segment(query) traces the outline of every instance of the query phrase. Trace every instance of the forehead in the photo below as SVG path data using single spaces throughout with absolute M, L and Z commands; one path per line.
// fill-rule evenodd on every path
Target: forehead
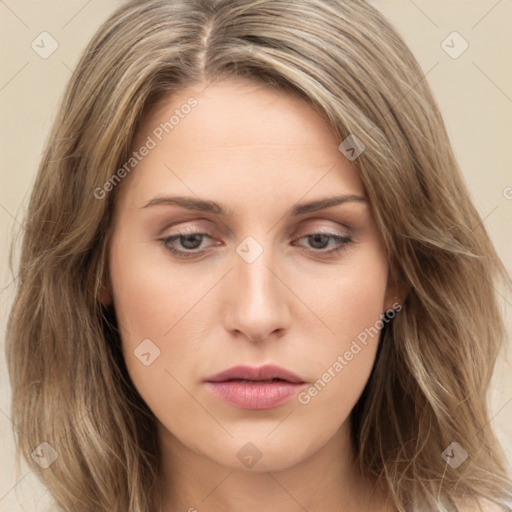
M 181 115 L 172 131 L 173 135 L 178 136 L 186 130 L 189 136 L 191 130 L 205 139 L 200 143 L 203 148 L 210 142 L 217 146 L 234 146 L 242 144 L 288 144 L 326 145 L 336 140 L 332 130 L 310 104 L 300 96 L 242 78 L 234 78 L 215 81 L 211 83 L 199 83 L 164 97 L 145 114 L 139 135 L 143 135 L 164 120 L 169 120 L 172 114 L 181 109 L 189 111 L 186 105 L 190 98 L 194 98 L 198 105 L 190 109 L 190 113 Z
M 298 200 L 312 188 L 319 196 L 332 191 L 343 193 L 363 193 L 363 187 L 357 174 L 338 148 L 339 142 L 332 128 L 308 102 L 296 95 L 242 79 L 233 79 L 193 85 L 163 99 L 145 113 L 131 149 L 136 151 L 151 141 L 151 149 L 126 180 L 134 182 L 129 188 L 136 192 L 140 200 L 163 188 L 169 188 L 202 196 L 251 195 L 259 197 L 274 195 L 276 199 Z

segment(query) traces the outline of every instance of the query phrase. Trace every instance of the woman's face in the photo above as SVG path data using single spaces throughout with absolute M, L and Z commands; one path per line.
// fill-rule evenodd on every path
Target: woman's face
M 387 286 L 388 268 L 384 245 L 374 222 L 362 183 L 341 151 L 330 126 L 302 99 L 249 82 L 229 80 L 188 88 L 155 108 L 144 118 L 133 147 L 138 161 L 119 186 L 109 257 L 111 294 L 120 328 L 126 366 L 139 393 L 158 418 L 160 432 L 169 446 L 189 450 L 226 467 L 239 468 L 256 464 L 255 470 L 284 469 L 308 458 L 349 427 L 347 418 L 365 386 L 375 359 L 382 314 L 396 302 L 396 291 Z M 273 364 L 295 374 L 299 383 L 291 383 L 284 374 L 236 374 L 205 383 L 214 375 L 239 365 L 255 368 Z M 317 210 L 317 202 L 345 196 L 345 200 Z M 269 378 L 279 376 L 285 380 L 269 383 Z

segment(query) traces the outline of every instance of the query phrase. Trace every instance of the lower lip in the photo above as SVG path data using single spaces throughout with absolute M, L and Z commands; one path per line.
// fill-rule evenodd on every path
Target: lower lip
M 266 382 L 257 382 L 253 383 L 237 381 L 225 381 L 221 382 L 206 382 L 207 385 L 214 394 L 222 400 L 238 408 L 257 410 L 274 408 L 284 403 L 297 393 L 298 389 L 305 383 L 294 383 L 286 381 Z

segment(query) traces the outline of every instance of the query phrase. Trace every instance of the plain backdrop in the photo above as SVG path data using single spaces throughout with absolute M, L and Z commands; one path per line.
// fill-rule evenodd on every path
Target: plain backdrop
M 26 1 L 18 0 L 0 0 L 0 255 L 0 454 L 0 512 L 43 511 L 51 500 L 27 464 L 23 464 L 20 479 L 15 474 L 12 423 L 9 416 L 10 392 L 3 348 L 5 324 L 13 296 L 13 278 L 8 267 L 8 251 L 13 235 L 19 231 L 44 144 L 65 85 L 71 75 L 81 53 L 97 28 L 121 2 L 109 0 Z M 512 218 L 512 69 L 510 60 L 512 0 L 373 0 L 373 4 L 379 8 L 398 29 L 418 59 L 439 103 L 458 159 L 483 222 L 510 274 L 512 269 L 512 244 L 510 227 Z M 508 460 L 512 461 L 512 364 L 509 350 L 501 356 L 495 372 L 489 398 L 493 418 L 489 427 L 494 427 L 506 451 Z M 502 292 L 501 304 L 508 328 L 512 334 L 512 297 Z M 44 48 L 48 51 L 58 44 L 51 55 L 42 55 L 41 38 L 46 38 Z

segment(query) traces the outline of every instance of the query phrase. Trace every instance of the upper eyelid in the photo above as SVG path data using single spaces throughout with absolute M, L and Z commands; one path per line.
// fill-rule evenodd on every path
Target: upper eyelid
M 267 233 L 271 231 L 284 221 L 285 226 L 297 222 L 301 224 L 316 220 L 324 220 L 345 228 L 350 232 L 354 229 L 358 230 L 367 223 L 367 219 L 370 214 L 369 205 L 367 198 L 351 194 L 335 198 L 315 201 L 310 204 L 300 205 L 301 210 L 297 211 L 292 217 L 281 217 L 270 223 Z M 167 226 L 166 230 L 177 225 L 188 222 L 201 221 L 221 225 L 220 231 L 234 238 L 236 234 L 227 220 L 227 216 L 219 216 L 214 212 L 212 217 L 207 209 L 200 211 L 193 208 L 185 209 L 178 207 L 180 217 Z M 147 203 L 144 208 L 151 206 L 161 207 L 165 211 L 165 206 L 176 206 L 173 201 L 168 202 L 173 198 L 157 197 Z M 315 203 L 327 203 L 331 203 L 320 208 Z M 339 207 L 343 205 L 341 210 L 333 208 Z M 349 222 L 344 222 L 348 215 Z M 187 203 L 190 198 L 185 198 Z M 311 206 L 312 211 L 307 210 Z M 165 230 L 161 229 L 160 234 Z
M 356 228 L 353 224 L 342 221 L 342 219 L 313 217 L 311 218 L 303 219 L 299 221 L 299 227 L 294 228 L 295 231 L 306 229 L 312 229 L 316 231 L 323 229 L 327 230 L 341 228 L 351 232 Z M 211 232 L 218 228 L 204 228 L 201 226 L 196 225 L 181 227 L 181 224 L 184 224 L 198 222 L 205 222 L 210 226 L 215 223 L 215 222 L 207 218 L 200 219 L 194 218 L 186 218 L 173 222 L 173 226 L 168 226 L 160 232 L 165 232 L 172 229 L 178 231 L 187 230 L 195 232 L 202 232 L 206 231 Z M 313 222 L 327 222 L 335 226 L 333 227 L 324 225 L 316 227 L 306 227 L 306 225 Z M 231 236 L 235 234 L 233 230 L 223 222 L 220 223 Z M 220 232 L 225 231 L 221 227 Z M 266 231 L 269 232 L 272 228 L 272 227 Z

